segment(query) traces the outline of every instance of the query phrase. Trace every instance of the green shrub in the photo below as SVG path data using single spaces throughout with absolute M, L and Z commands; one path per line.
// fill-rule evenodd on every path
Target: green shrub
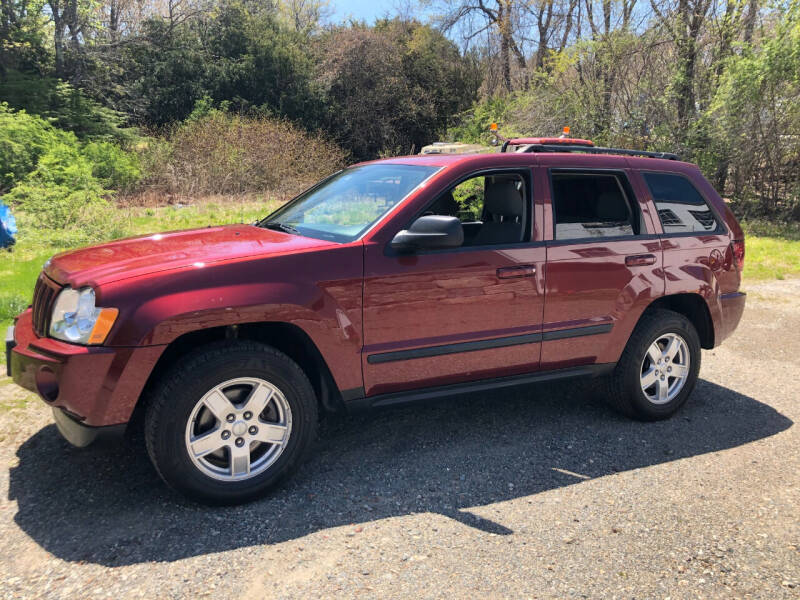
M 75 133 L 80 139 L 105 140 L 125 140 L 132 139 L 136 133 L 134 129 L 126 127 L 127 116 L 102 105 L 88 97 L 84 92 L 68 83 L 53 77 L 44 77 L 36 73 L 25 73 L 10 69 L 3 76 L 1 98 L 11 107 L 39 116 L 57 128 Z
M 57 231 L 74 230 L 80 233 L 76 239 L 95 240 L 104 239 L 113 219 L 113 209 L 106 199 L 110 193 L 93 174 L 91 162 L 79 153 L 77 145 L 57 142 L 40 159 L 36 169 L 4 196 L 4 200 L 24 213 L 28 217 L 19 224 L 22 232 L 23 226 L 41 228 Z
M 123 192 L 130 191 L 135 188 L 142 176 L 139 160 L 136 154 L 126 151 L 119 146 L 109 142 L 89 142 L 82 147 L 81 154 L 91 162 L 93 175 L 98 178 L 105 187 Z
M 0 193 L 9 189 L 18 181 L 22 180 L 26 175 L 34 170 L 40 157 L 54 144 L 60 140 L 68 140 L 70 135 L 59 131 L 54 128 L 42 118 L 28 114 L 24 111 L 13 111 L 6 103 L 0 103 Z

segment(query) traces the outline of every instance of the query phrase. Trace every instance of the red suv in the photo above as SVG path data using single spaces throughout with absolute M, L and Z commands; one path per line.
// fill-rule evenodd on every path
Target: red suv
M 64 438 L 79 446 L 143 418 L 147 450 L 163 480 L 183 493 L 207 502 L 234 503 L 258 496 L 295 468 L 311 445 L 321 413 L 383 406 L 572 376 L 598 377 L 609 400 L 627 416 L 648 420 L 670 417 L 688 398 L 698 377 L 702 348 L 713 348 L 730 335 L 740 320 L 746 296 L 739 291 L 744 253 L 743 233 L 734 216 L 697 167 L 669 155 L 593 147 L 590 142 L 533 138 L 510 140 L 498 154 L 407 156 L 360 164 L 333 174 L 260 222 L 142 236 L 59 254 L 47 262 L 36 284 L 32 306 L 18 317 L 7 340 L 8 368 L 16 383 L 38 393 L 51 407 Z

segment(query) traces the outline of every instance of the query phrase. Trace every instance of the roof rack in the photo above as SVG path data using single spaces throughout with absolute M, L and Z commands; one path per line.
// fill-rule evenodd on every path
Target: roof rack
M 610 154 L 632 156 L 638 156 L 671 160 L 679 160 L 678 155 L 673 153 L 659 152 L 603 147 L 597 147 L 586 144 L 543 143 L 533 143 L 527 144 L 523 139 L 517 140 L 512 139 L 504 141 L 500 152 L 506 152 L 509 145 L 523 145 L 528 146 L 520 151 L 524 153 L 545 152 L 576 152 L 596 154 Z

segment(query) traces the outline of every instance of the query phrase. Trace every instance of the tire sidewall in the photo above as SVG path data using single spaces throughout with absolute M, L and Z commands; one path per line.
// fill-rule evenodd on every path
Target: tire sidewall
M 313 439 L 317 417 L 315 396 L 309 382 L 298 366 L 285 356 L 275 352 L 261 358 L 250 350 L 231 348 L 220 358 L 204 360 L 202 353 L 189 362 L 193 376 L 187 377 L 186 368 L 171 373 L 161 393 L 170 395 L 160 402 L 157 409 L 160 414 L 151 415 L 153 435 L 148 437 L 150 454 L 163 478 L 175 489 L 193 498 L 216 504 L 226 504 L 243 502 L 261 495 L 295 467 L 302 458 Z M 286 399 L 291 410 L 292 428 L 286 446 L 276 461 L 260 474 L 241 481 L 221 481 L 204 474 L 190 458 L 185 441 L 187 422 L 197 403 L 210 390 L 221 383 L 240 377 L 252 377 L 266 380 L 279 389 Z
M 628 362 L 625 366 L 624 383 L 628 397 L 637 412 L 650 419 L 662 419 L 671 416 L 685 403 L 692 392 L 696 383 L 699 373 L 701 361 L 701 348 L 698 334 L 692 324 L 681 315 L 675 314 L 667 319 L 651 322 L 648 327 L 640 332 L 641 340 L 630 354 Z M 668 333 L 678 334 L 686 342 L 690 357 L 689 374 L 679 394 L 669 402 L 662 404 L 655 404 L 648 399 L 641 388 L 641 366 L 648 348 L 655 340 Z

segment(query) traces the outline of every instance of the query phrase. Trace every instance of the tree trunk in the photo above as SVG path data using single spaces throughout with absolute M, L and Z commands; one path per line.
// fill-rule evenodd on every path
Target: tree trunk
M 500 34 L 500 54 L 503 83 L 506 91 L 511 91 L 512 87 L 510 64 L 511 41 L 510 20 L 510 15 L 503 1 L 499 3 L 497 22 Z

